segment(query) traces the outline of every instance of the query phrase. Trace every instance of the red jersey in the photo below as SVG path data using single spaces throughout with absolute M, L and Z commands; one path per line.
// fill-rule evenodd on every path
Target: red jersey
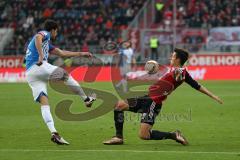
M 167 97 L 167 96 L 171 94 L 172 90 L 173 91 L 184 82 L 185 82 L 195 89 L 199 90 L 200 86 L 190 75 L 187 71 L 186 68 L 173 68 L 172 66 L 166 74 L 159 78 L 159 80 L 155 83 L 149 87 L 149 95 L 153 101 L 157 103 L 157 104 L 161 104 Z M 177 69 L 181 71 L 181 78 L 180 80 L 176 80 L 175 75 L 175 73 Z

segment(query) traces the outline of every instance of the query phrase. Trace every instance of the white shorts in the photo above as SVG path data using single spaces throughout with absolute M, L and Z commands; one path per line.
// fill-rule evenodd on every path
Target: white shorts
M 35 101 L 39 101 L 39 99 L 40 95 L 44 95 L 47 96 L 47 84 L 50 76 L 53 72 L 53 71 L 57 69 L 59 67 L 49 64 L 45 60 L 41 66 L 36 65 L 36 64 L 31 67 L 31 68 L 26 71 L 26 78 L 28 83 L 32 90 L 33 97 Z
M 127 73 L 131 71 L 131 64 L 125 64 L 124 66 L 120 66 L 120 72 L 121 76 L 125 76 Z

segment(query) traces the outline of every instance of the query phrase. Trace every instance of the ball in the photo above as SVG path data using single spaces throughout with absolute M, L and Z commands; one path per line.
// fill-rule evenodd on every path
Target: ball
M 158 72 L 159 68 L 159 66 L 157 62 L 153 60 L 150 60 L 146 62 L 145 67 L 145 72 L 146 70 L 148 74 L 154 74 Z

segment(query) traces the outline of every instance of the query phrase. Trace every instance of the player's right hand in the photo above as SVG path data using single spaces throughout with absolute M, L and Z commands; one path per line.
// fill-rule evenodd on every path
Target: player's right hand
M 43 62 L 43 58 L 41 57 L 39 57 L 39 59 L 37 63 L 36 64 L 36 65 L 41 66 Z
M 80 56 L 88 57 L 92 58 L 93 57 L 92 53 L 88 52 L 80 52 Z
M 37 66 L 41 66 L 42 64 L 42 62 L 37 62 L 36 64 Z

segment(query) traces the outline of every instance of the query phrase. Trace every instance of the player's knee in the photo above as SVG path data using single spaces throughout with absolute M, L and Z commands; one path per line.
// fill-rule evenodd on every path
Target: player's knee
M 143 140 L 149 140 L 150 138 L 150 134 L 149 129 L 142 127 L 140 127 L 139 134 L 139 138 Z
M 117 102 L 114 107 L 115 110 L 121 110 L 119 111 L 124 110 L 124 108 L 126 104 L 123 100 L 121 100 Z
M 67 80 L 69 76 L 67 72 L 62 68 L 58 67 L 58 68 L 54 70 L 52 74 L 50 76 L 50 80 L 55 81 L 63 81 Z
M 145 133 L 140 131 L 139 134 L 139 138 L 143 140 L 149 140 L 150 138 L 150 134 L 149 133 Z
M 48 104 L 48 100 L 47 96 L 43 95 L 42 94 L 39 98 L 39 103 L 42 105 L 48 105 L 49 103 Z

